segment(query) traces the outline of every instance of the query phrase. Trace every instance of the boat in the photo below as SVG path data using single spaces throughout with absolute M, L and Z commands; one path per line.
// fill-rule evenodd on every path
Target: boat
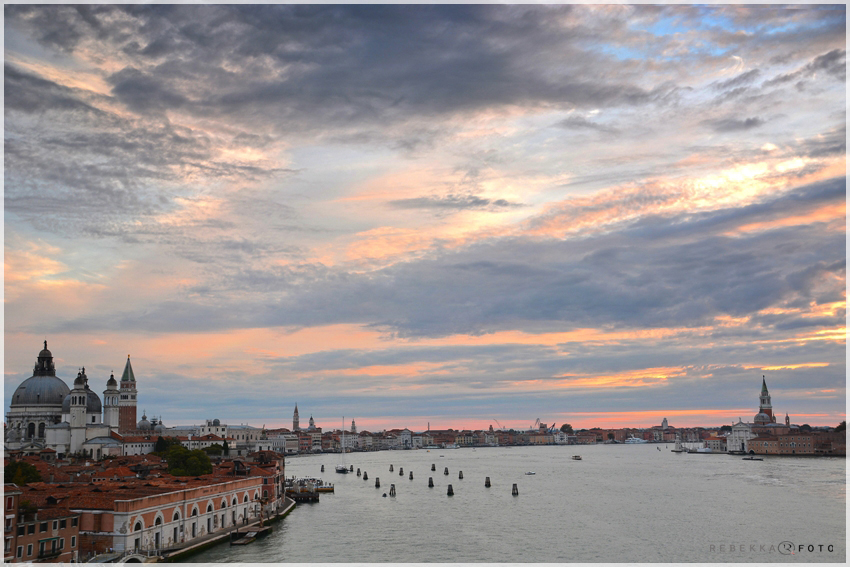
M 457 449 L 460 447 L 456 444 L 454 443 L 451 443 L 444 445 L 443 449 Z
M 533 475 L 537 474 L 533 471 L 529 471 L 524 474 L 526 475 Z
M 574 460 L 582 460 L 582 457 L 579 455 L 573 455 L 571 458 Z
M 746 457 L 742 458 L 742 460 L 761 461 L 763 461 L 763 458 L 753 457 L 755 456 L 748 456 L 750 457 Z
M 341 463 L 334 468 L 337 473 L 346 474 L 350 472 L 348 468 L 344 465 L 344 458 L 346 449 L 345 446 L 345 420 L 343 416 L 342 429 L 341 456 Z
M 626 439 L 624 443 L 627 444 L 643 444 L 648 442 L 646 440 L 637 438 L 633 436 L 630 436 L 630 437 Z

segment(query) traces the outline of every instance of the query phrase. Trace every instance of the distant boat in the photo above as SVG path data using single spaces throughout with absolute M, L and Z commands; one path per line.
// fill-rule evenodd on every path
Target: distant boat
M 345 474 L 350 473 L 349 468 L 346 467 L 344 463 L 345 458 L 345 420 L 343 416 L 342 430 L 341 453 L 341 462 L 334 468 L 337 473 Z
M 746 457 L 742 458 L 742 460 L 761 461 L 763 461 L 763 458 L 759 458 L 752 456 L 748 456 L 750 457 Z
M 526 475 L 535 475 L 536 473 L 532 471 L 529 471 L 524 474 Z
M 582 457 L 579 455 L 573 455 L 571 458 L 574 460 L 582 460 Z
M 648 442 L 646 440 L 637 438 L 633 436 L 631 436 L 625 440 L 625 444 L 643 444 Z

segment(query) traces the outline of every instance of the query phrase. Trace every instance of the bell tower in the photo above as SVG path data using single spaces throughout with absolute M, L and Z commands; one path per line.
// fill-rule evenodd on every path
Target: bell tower
M 78 453 L 86 439 L 86 424 L 88 393 L 86 388 L 87 384 L 87 379 L 84 367 L 78 374 L 74 382 L 74 387 L 70 393 L 71 400 L 70 407 L 70 432 L 71 436 L 69 449 L 71 453 Z
M 136 382 L 130 360 L 129 353 L 120 383 L 118 406 L 118 429 L 120 433 L 136 430 L 137 422 L 136 417 L 137 395 Z
M 771 399 L 766 385 L 765 377 L 763 375 L 763 384 L 760 396 L 760 413 L 764 413 L 766 415 L 770 418 L 771 423 L 775 423 L 776 419 L 772 411 Z
M 103 392 L 104 396 L 104 423 L 109 426 L 111 431 L 118 431 L 119 427 L 119 420 L 120 410 L 119 401 L 120 391 L 118 388 L 118 384 L 113 375 L 112 372 L 107 382 L 107 389 Z
M 300 430 L 299 423 L 299 416 L 297 404 L 296 404 L 293 416 L 293 431 L 298 431 Z

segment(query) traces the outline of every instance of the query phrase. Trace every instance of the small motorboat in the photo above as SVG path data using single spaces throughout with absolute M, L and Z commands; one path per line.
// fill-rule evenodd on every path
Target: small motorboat
M 579 455 L 573 455 L 572 458 L 574 460 L 582 460 L 582 457 Z
M 529 471 L 524 474 L 526 475 L 533 475 L 537 474 L 533 471 Z
M 763 461 L 763 458 L 759 458 L 752 456 L 748 456 L 750 457 L 746 457 L 742 458 L 742 460 L 761 461 Z

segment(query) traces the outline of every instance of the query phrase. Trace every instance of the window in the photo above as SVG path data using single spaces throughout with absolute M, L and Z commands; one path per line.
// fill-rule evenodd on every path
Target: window
M 12 497 L 8 497 L 6 500 L 6 508 L 7 510 L 11 510 L 13 507 L 14 498 Z
M 77 547 L 76 546 L 76 536 L 72 536 L 71 539 L 71 548 Z
M 35 532 L 35 524 L 31 524 L 27 526 L 27 534 L 30 535 L 34 534 Z
M 64 549 L 64 545 L 65 541 L 64 538 L 60 538 L 59 543 L 59 549 L 62 550 Z
M 54 520 L 53 523 L 52 528 L 53 530 L 57 530 L 58 528 L 58 520 Z
M 67 521 L 66 519 L 62 519 L 60 522 L 60 529 L 65 529 L 67 526 Z
M 79 518 L 75 517 L 70 521 L 72 521 L 71 525 L 73 526 L 71 527 L 77 527 L 78 523 L 78 519 Z
M 27 556 L 32 556 L 33 546 L 33 544 L 28 544 L 27 547 Z
M 23 546 L 18 546 L 17 549 L 17 555 L 16 553 L 17 558 L 21 558 L 23 555 Z
M 40 533 L 43 533 L 47 531 L 48 529 L 48 524 L 47 522 L 44 522 L 40 523 Z
M 17 531 L 17 535 L 19 536 L 23 536 L 25 535 L 26 527 L 24 526 L 19 526 Z

